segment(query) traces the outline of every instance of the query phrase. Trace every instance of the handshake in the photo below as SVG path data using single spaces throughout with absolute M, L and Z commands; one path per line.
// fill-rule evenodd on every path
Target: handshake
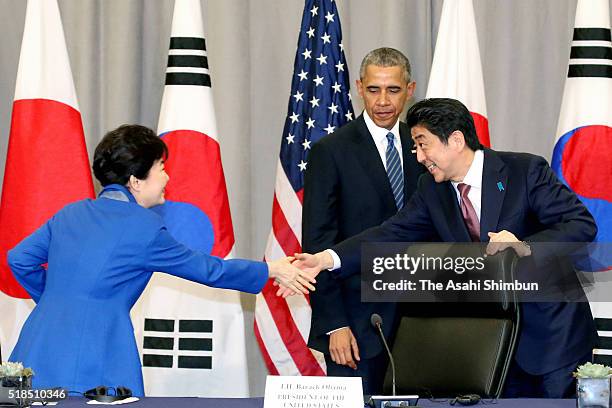
M 267 262 L 269 271 L 269 277 L 274 280 L 274 286 L 280 286 L 276 294 L 285 298 L 300 293 L 307 294 L 316 288 L 312 285 L 316 282 L 315 278 L 323 269 L 331 269 L 333 266 L 333 258 L 329 252 L 324 251 L 313 255 L 306 253 L 297 254 L 273 261 Z

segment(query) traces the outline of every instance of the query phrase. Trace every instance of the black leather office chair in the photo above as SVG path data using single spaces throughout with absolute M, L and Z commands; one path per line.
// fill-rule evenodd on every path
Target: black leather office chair
M 396 384 L 397 394 L 418 394 L 423 397 L 455 397 L 462 394 L 475 393 L 484 398 L 494 398 L 500 395 L 516 344 L 520 323 L 519 307 L 514 292 L 504 291 L 488 302 L 464 303 L 405 303 L 400 325 L 392 347 L 396 370 Z M 486 258 L 485 269 L 490 277 L 512 283 L 517 259 L 513 250 L 507 250 L 497 255 Z M 392 388 L 390 367 L 385 378 L 384 394 L 391 394 Z

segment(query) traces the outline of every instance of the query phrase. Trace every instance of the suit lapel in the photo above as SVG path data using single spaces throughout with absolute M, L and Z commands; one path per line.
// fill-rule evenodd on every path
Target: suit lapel
M 482 184 L 481 209 L 481 215 L 480 230 L 481 240 L 485 242 L 489 240 L 487 236 L 488 232 L 498 232 L 497 227 L 506 191 L 507 181 L 507 170 L 504 164 L 495 152 L 489 149 L 484 149 L 484 158 Z
M 450 182 L 446 181 L 441 183 L 436 183 L 435 188 L 441 203 L 445 220 L 452 235 L 454 241 L 459 242 L 470 242 L 471 239 L 459 207 L 455 190 Z
M 355 154 L 358 158 L 361 165 L 384 201 L 396 208 L 395 201 L 387 174 L 373 139 L 368 130 L 362 115 L 356 119 L 358 121 L 357 126 L 358 131 L 353 139 L 355 146 Z

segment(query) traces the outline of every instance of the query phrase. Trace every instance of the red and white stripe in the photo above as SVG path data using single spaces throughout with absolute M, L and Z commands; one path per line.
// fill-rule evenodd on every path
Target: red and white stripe
M 307 347 L 307 342 L 311 321 L 311 310 L 308 297 L 302 296 L 292 296 L 284 299 L 275 295 L 277 289 L 270 281 L 257 297 L 255 312 L 255 334 L 269 372 L 274 375 L 325 375 L 325 362 L 322 354 Z M 294 191 L 279 161 L 277 167 L 276 182 L 272 215 L 272 229 L 269 236 L 265 253 L 265 259 L 277 259 L 301 251 L 301 226 L 303 190 Z M 273 350 L 272 354 L 267 350 Z

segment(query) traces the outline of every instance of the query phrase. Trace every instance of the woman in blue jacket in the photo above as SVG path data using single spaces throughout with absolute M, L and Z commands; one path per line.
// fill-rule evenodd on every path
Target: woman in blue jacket
M 144 390 L 140 362 L 129 313 L 155 271 L 161 271 L 209 286 L 258 293 L 270 278 L 297 293 L 313 289 L 310 276 L 291 265 L 288 258 L 266 263 L 244 260 L 225 260 L 194 251 L 177 242 L 168 232 L 159 215 L 147 208 L 164 203 L 164 190 L 169 178 L 164 169 L 164 160 L 168 154 L 167 145 L 151 130 L 143 126 L 124 125 L 106 135 L 95 150 L 93 165 L 94 174 L 104 188 L 95 200 L 87 199 L 68 205 L 8 253 L 9 264 L 16 278 L 37 304 L 24 325 L 10 359 L 22 362 L 35 371 L 33 386 L 39 388 L 58 386 L 82 392 L 98 385 L 123 385 L 133 390 L 134 395 L 144 395 Z

